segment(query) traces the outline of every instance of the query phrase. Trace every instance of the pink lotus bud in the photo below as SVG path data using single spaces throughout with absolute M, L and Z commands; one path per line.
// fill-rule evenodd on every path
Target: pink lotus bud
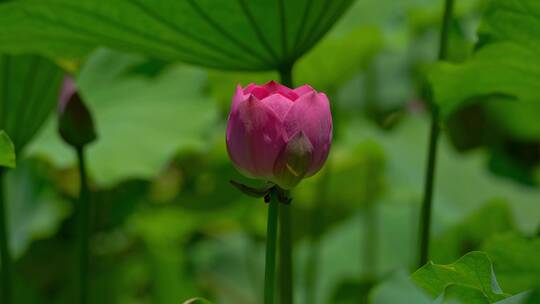
M 238 86 L 232 101 L 231 111 L 228 121 L 226 140 L 229 156 L 236 168 L 246 176 L 273 182 L 285 189 L 290 189 L 299 183 L 303 178 L 311 176 L 319 171 L 327 158 L 332 140 L 332 120 L 328 98 L 324 93 L 318 93 L 307 84 L 293 90 L 272 81 L 262 86 L 251 84 L 244 88 Z
M 66 76 L 63 83 L 62 90 L 59 97 L 58 112 L 59 119 L 58 128 L 60 134 L 64 141 L 77 148 L 81 148 L 85 145 L 95 140 L 96 136 L 92 116 L 78 93 L 74 82 L 70 77 Z

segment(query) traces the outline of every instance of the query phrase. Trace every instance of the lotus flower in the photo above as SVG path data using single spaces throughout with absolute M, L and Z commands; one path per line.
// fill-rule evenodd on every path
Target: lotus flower
M 263 85 L 250 84 L 244 88 L 239 85 L 233 98 L 227 127 L 226 142 L 229 156 L 236 168 L 243 174 L 249 177 L 273 182 L 284 189 L 290 189 L 297 185 L 303 178 L 311 176 L 318 172 L 326 161 L 332 141 L 332 118 L 328 98 L 324 93 L 319 93 L 308 85 L 292 89 L 272 81 Z

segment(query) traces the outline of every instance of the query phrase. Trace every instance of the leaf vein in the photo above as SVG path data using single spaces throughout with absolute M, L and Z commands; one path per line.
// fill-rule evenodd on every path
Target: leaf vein
M 262 56 L 257 52 L 247 45 L 242 42 L 217 24 L 209 15 L 205 13 L 201 7 L 193 0 L 188 0 L 188 2 L 203 19 L 219 33 L 224 37 L 228 39 L 233 43 L 237 45 L 248 52 L 257 57 L 263 62 L 271 66 L 271 62 L 266 58 Z
M 299 28 L 298 33 L 297 31 L 296 38 L 294 44 L 293 50 L 293 54 L 297 54 L 298 49 L 300 45 L 301 35 L 304 31 L 309 13 L 311 11 L 313 0 L 308 0 L 305 7 L 301 22 Z
M 141 2 L 137 0 L 127 0 L 128 2 L 137 7 L 143 11 L 149 16 L 166 27 L 207 47 L 219 53 L 223 53 L 229 56 L 230 59 L 235 60 L 239 63 L 242 63 L 242 59 L 237 56 L 235 52 L 232 52 L 215 44 L 208 40 L 197 36 L 190 33 L 163 17 Z M 244 48 L 240 47 L 236 44 L 234 44 L 239 50 L 249 56 L 258 60 L 262 60 L 251 53 Z M 264 64 L 264 60 L 260 62 Z
M 189 58 L 193 52 L 181 45 L 179 45 L 175 40 L 161 39 L 139 31 L 131 27 L 127 26 L 83 8 L 63 3 L 62 6 L 67 9 L 91 18 L 99 22 L 104 22 L 114 27 L 123 31 L 140 37 L 149 42 L 153 42 L 157 46 L 162 49 L 169 49 L 174 54 L 178 54 L 178 50 L 182 50 L 181 54 L 187 58 Z M 106 40 L 112 41 L 112 45 L 119 41 L 118 37 L 111 37 L 99 32 L 93 32 L 85 28 L 78 27 L 73 24 L 68 24 L 68 28 L 73 32 L 78 33 L 72 29 L 78 29 L 78 31 L 86 32 L 92 35 L 100 36 Z M 145 44 L 138 43 L 133 43 L 132 41 L 124 40 L 123 43 L 127 46 L 137 45 L 140 47 L 148 49 Z M 216 59 L 213 55 L 207 53 L 205 56 Z M 197 57 L 194 62 L 200 61 Z M 175 46 L 174 48 L 169 45 Z M 60 23 L 57 20 L 56 23 Z
M 247 5 L 244 0 L 238 0 L 239 3 L 245 16 L 251 24 L 254 31 L 259 40 L 263 47 L 270 55 L 277 63 L 279 60 L 273 49 L 272 49 L 270 45 L 261 31 L 254 17 L 251 13 Z

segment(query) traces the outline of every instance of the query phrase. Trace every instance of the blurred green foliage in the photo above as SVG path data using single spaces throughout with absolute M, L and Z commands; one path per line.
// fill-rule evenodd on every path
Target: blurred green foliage
M 4 130 L 0 131 L 0 166 L 8 167 L 13 168 L 15 167 L 16 159 L 15 149 L 13 144 L 11 140 Z
M 526 104 L 530 103 L 538 105 L 538 94 L 534 91 L 539 77 L 540 63 L 539 59 L 540 39 L 540 27 L 537 23 L 537 14 L 540 10 L 540 4 L 534 0 L 506 1 L 497 0 L 491 2 L 485 12 L 479 28 L 479 39 L 473 56 L 462 65 L 454 66 L 442 63 L 430 73 L 430 80 L 433 84 L 435 98 L 440 105 L 443 113 L 448 114 L 457 109 L 462 103 L 473 100 L 486 95 L 496 95 L 503 98 L 521 102 Z
M 82 95 L 92 110 L 95 120 L 99 141 L 88 149 L 89 170 L 97 183 L 106 187 L 128 178 L 145 178 L 156 176 L 160 170 L 176 152 L 202 150 L 206 145 L 203 138 L 211 135 L 211 128 L 216 116 L 215 106 L 210 99 L 202 94 L 205 76 L 203 71 L 188 67 L 168 66 L 158 75 L 151 77 L 145 74 L 145 69 L 140 67 L 146 63 L 145 58 L 123 55 L 102 49 L 90 57 L 79 73 L 77 82 Z M 42 154 L 52 156 L 52 160 L 58 167 L 65 167 L 74 164 L 75 157 L 70 148 L 61 141 L 57 134 L 55 117 L 51 117 L 50 121 L 29 149 L 31 154 Z M 197 116 L 196 120 L 189 119 Z
M 442 1 L 414 0 L 357 0 L 326 36 L 311 49 L 350 1 L 330 1 L 326 12 L 323 1 L 317 1 L 306 22 L 314 31 L 300 39 L 294 54 L 292 34 L 286 48 L 272 25 L 279 17 L 261 18 L 272 1 L 232 1 L 228 10 L 207 11 L 215 18 L 229 14 L 244 16 L 238 2 L 261 3 L 263 10 L 255 12 L 263 30 L 267 27 L 272 50 L 280 60 L 260 61 L 272 57 L 255 33 L 245 26 L 248 19 L 225 25 L 253 48 L 252 52 L 226 40 L 215 27 L 208 27 L 191 15 L 185 19 L 178 8 L 194 2 L 207 9 L 212 1 L 161 1 L 148 11 L 126 1 L 99 5 L 94 1 L 73 2 L 54 0 L 49 2 L 15 1 L 0 6 L 0 51 L 17 53 L 38 52 L 75 72 L 80 91 L 95 117 L 99 140 L 87 150 L 92 193 L 91 303 L 205 303 L 200 297 L 215 303 L 260 303 L 262 291 L 266 208 L 263 202 L 248 198 L 229 185 L 230 178 L 255 186 L 257 182 L 241 177 L 230 164 L 224 142 L 225 125 L 231 98 L 237 84 L 259 83 L 278 78 L 277 72 L 228 72 L 197 67 L 173 61 L 177 59 L 222 68 L 269 70 L 283 58 L 308 51 L 294 67 L 295 84 L 308 83 L 330 96 L 335 125 L 334 144 L 324 171 L 302 182 L 292 193 L 296 303 L 493 303 L 536 303 L 540 286 L 539 246 L 540 220 L 540 146 L 538 112 L 538 4 L 532 0 L 458 1 L 451 32 L 451 62 L 435 64 Z M 73 303 L 75 298 L 75 203 L 78 191 L 75 156 L 56 134 L 56 117 L 52 115 L 17 159 L 17 168 L 7 173 L 7 195 L 12 250 L 16 259 L 16 303 Z M 440 143 L 433 220 L 431 264 L 415 273 L 418 221 L 428 130 L 426 95 L 428 79 L 438 103 L 450 114 L 441 126 L 447 135 Z M 24 146 L 54 107 L 54 98 L 43 100 L 43 109 L 18 103 L 45 96 L 19 81 L 13 81 L 28 98 L 12 98 L 20 110 L 37 112 L 35 121 L 18 129 L 29 136 L 16 140 L 10 129 L 4 127 L 15 143 Z M 32 56 L 50 68 L 51 77 L 37 72 L 34 87 L 56 90 L 61 73 L 52 63 Z M 284 1 L 292 11 L 301 8 L 305 1 Z M 103 30 L 108 37 L 82 35 L 84 31 Z M 8 155 L 3 136 L 0 142 L 0 161 Z M 208 41 L 195 43 L 183 31 Z M 303 18 L 289 18 L 293 30 Z M 61 44 L 44 39 L 59 34 Z M 70 18 L 56 20 L 57 9 Z M 17 72 L 23 73 L 29 61 L 23 61 Z M 21 41 L 16 34 L 37 38 Z M 137 32 L 124 27 L 135 23 Z M 209 43 L 226 50 L 218 53 Z M 112 48 L 94 50 L 95 45 Z M 160 20 L 175 20 L 168 25 Z
M 509 292 L 514 293 L 539 287 L 540 279 L 540 258 L 537 253 L 540 249 L 540 238 L 526 238 L 513 233 L 506 233 L 504 234 L 494 235 L 483 244 L 482 249 L 488 253 L 494 262 L 494 269 L 500 282 L 502 287 Z

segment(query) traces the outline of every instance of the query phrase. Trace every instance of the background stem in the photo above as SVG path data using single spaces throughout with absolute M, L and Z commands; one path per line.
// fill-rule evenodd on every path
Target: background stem
M 279 240 L 280 258 L 279 276 L 280 290 L 280 304 L 289 304 L 293 303 L 293 286 L 292 245 L 291 212 L 291 205 L 280 204 L 279 211 L 280 236 Z
M 424 193 L 421 211 L 420 232 L 420 250 L 419 267 L 423 266 L 428 261 L 429 255 L 429 245 L 430 237 L 432 201 L 434 186 L 436 162 L 438 140 L 440 131 L 439 126 L 439 113 L 437 105 L 433 102 L 431 94 L 429 96 L 429 103 L 432 107 L 430 135 L 429 134 L 428 156 L 425 177 Z M 441 34 L 440 38 L 438 59 L 443 60 L 447 59 L 447 50 L 450 25 L 452 20 L 453 0 L 445 0 L 445 4 L 441 29 Z
M 1 268 L 2 292 L 2 303 L 10 304 L 12 297 L 12 262 L 8 244 L 8 227 L 6 207 L 5 194 L 5 183 L 4 179 L 5 173 L 5 169 L 0 168 L 0 240 Z
M 293 282 L 292 239 L 291 214 L 291 205 L 280 204 L 279 213 L 280 235 L 279 239 L 280 249 L 279 284 L 280 284 L 280 304 L 289 304 L 293 303 Z M 292 65 L 291 65 L 284 68 L 279 71 L 282 84 L 290 88 L 293 88 L 292 70 Z
M 270 193 L 270 198 L 267 225 L 267 236 L 265 264 L 265 275 L 264 298 L 264 304 L 274 304 L 275 284 L 275 272 L 276 268 L 275 264 L 276 256 L 277 231 L 278 219 L 278 210 L 279 202 L 274 189 L 272 189 Z
M 88 275 L 89 253 L 89 220 L 90 212 L 89 191 L 87 179 L 87 174 L 85 161 L 84 148 L 76 148 L 78 160 L 80 180 L 79 212 L 78 228 L 79 232 L 79 291 L 80 301 L 79 303 L 84 304 L 88 302 Z

